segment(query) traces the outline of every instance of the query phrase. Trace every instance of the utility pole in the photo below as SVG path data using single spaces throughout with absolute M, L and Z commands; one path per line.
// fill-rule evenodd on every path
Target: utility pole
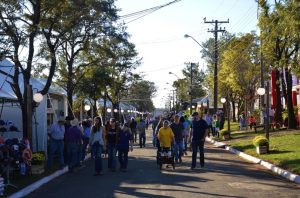
M 175 95 L 174 91 L 176 90 L 172 90 L 173 94 L 173 102 L 172 100 L 173 104 L 173 110 L 176 115 L 175 102 Z
M 229 19 L 226 21 L 217 21 L 219 20 L 206 21 L 206 18 L 204 18 L 204 23 L 210 23 L 215 24 L 215 28 L 207 31 L 213 33 L 214 33 L 214 39 L 215 37 L 214 46 L 214 113 L 218 112 L 217 111 L 218 97 L 218 33 L 221 32 L 225 32 L 225 28 L 223 29 L 218 27 L 219 25 L 220 24 L 225 23 L 229 23 Z

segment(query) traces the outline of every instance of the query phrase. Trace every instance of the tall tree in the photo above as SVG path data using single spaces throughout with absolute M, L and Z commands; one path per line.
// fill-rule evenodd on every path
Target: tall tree
M 281 90 L 286 102 L 288 111 L 288 128 L 296 128 L 296 122 L 292 102 L 292 72 L 298 71 L 299 61 L 300 27 L 298 23 L 300 18 L 298 12 L 300 5 L 299 1 L 291 0 L 274 1 L 275 6 L 272 10 L 266 0 L 259 1 L 262 12 L 260 16 L 259 23 L 262 32 L 261 37 L 263 44 L 263 53 L 266 59 L 267 64 L 281 72 Z M 276 111 L 277 119 L 281 119 L 281 97 L 278 93 L 277 100 L 277 106 Z M 277 85 L 276 91 L 280 93 L 279 85 Z
M 222 63 L 220 69 L 219 76 L 220 74 L 219 82 L 220 86 L 219 91 L 223 96 L 227 96 L 229 100 L 238 99 L 239 108 L 239 112 L 243 111 L 248 112 L 248 110 L 252 111 L 254 108 L 254 102 L 258 79 L 259 79 L 258 48 L 259 50 L 258 41 L 258 37 L 254 34 L 247 33 L 249 34 L 242 35 L 232 40 L 222 55 Z
M 101 42 L 101 38 L 106 35 L 111 35 L 115 28 L 111 25 L 117 20 L 117 11 L 114 5 L 114 0 L 106 1 L 90 0 L 92 1 L 81 1 L 80 3 L 77 1 L 70 1 L 68 8 L 65 12 L 65 17 L 69 19 L 69 24 L 72 24 L 72 28 L 64 34 L 64 41 L 60 49 L 60 56 L 59 73 L 60 75 L 59 80 L 61 84 L 66 90 L 69 103 L 68 114 L 72 115 L 73 96 L 75 92 L 76 87 L 83 77 L 85 73 L 85 68 L 93 65 L 99 61 L 99 57 L 94 57 L 93 59 L 89 59 L 84 56 L 89 53 L 93 54 L 91 44 L 92 41 L 97 41 Z
M 127 102 L 128 102 L 134 106 L 140 111 L 145 112 L 151 112 L 155 109 L 154 106 L 152 99 L 155 95 L 156 91 L 156 88 L 153 82 L 148 81 L 144 80 L 138 80 L 134 82 L 129 86 L 127 94 L 125 98 L 123 99 Z
M 44 23 L 45 19 L 48 15 L 48 11 L 54 9 L 61 4 L 60 1 L 52 1 L 54 4 L 49 4 L 41 0 L 36 0 L 32 1 L 26 0 L 21 1 L 13 0 L 0 1 L 0 41 L 0 50 L 5 57 L 10 59 L 14 64 L 14 71 L 13 75 L 8 74 L 0 69 L 0 72 L 6 75 L 11 79 L 9 82 L 18 99 L 22 113 L 23 133 L 24 137 L 31 138 L 31 129 L 32 115 L 28 112 L 32 112 L 32 89 L 30 85 L 30 81 L 35 63 L 37 52 L 36 45 L 42 40 L 47 40 L 49 43 L 53 33 L 49 32 L 46 34 L 41 34 L 44 30 L 52 28 L 46 25 L 50 23 Z M 56 65 L 55 58 L 55 51 L 51 52 L 52 61 L 48 69 L 48 76 L 45 87 L 39 91 L 43 94 L 47 93 L 52 81 L 52 79 Z M 49 44 L 49 48 L 47 50 L 52 51 Z

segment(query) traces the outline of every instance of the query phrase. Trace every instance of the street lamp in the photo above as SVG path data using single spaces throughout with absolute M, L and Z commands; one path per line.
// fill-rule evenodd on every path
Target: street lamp
M 262 111 L 265 111 L 265 115 L 266 119 L 264 119 L 265 131 L 265 135 L 269 142 L 269 127 L 270 123 L 269 116 L 269 108 L 270 104 L 269 99 L 269 81 L 267 81 L 266 84 L 266 89 L 264 88 L 258 88 L 257 92 L 260 96 L 264 96 L 262 95 L 266 94 L 266 105 L 265 109 L 262 109 Z
M 217 61 L 215 60 L 214 77 L 214 110 L 215 114 L 217 111 L 217 107 L 218 101 L 217 102 L 218 95 L 217 97 L 218 93 L 218 78 L 217 71 L 218 73 L 217 66 Z M 210 55 L 212 54 L 204 48 L 195 38 L 187 34 L 185 34 L 184 37 L 186 38 L 190 38 L 198 44 L 204 51 Z
M 40 150 L 39 149 L 38 140 L 37 124 L 38 125 L 36 118 L 36 112 L 35 108 L 37 108 L 39 103 L 42 102 L 43 98 L 43 95 L 41 93 L 37 92 L 33 95 L 33 97 L 34 105 L 32 106 L 34 111 L 34 117 L 35 131 L 36 151 Z M 32 88 L 35 89 L 37 88 Z
M 40 93 L 36 93 L 33 95 L 33 99 L 36 103 L 40 103 L 43 99 L 43 95 Z
M 91 105 L 85 105 L 84 107 L 85 111 L 89 111 L 91 107 L 89 106 Z

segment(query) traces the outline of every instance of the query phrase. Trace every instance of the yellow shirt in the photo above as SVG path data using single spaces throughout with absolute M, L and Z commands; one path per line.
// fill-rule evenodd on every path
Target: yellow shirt
M 166 128 L 162 127 L 159 129 L 158 136 L 158 140 L 160 141 L 160 145 L 161 147 L 165 147 L 169 148 L 171 147 L 171 143 L 174 137 L 174 134 L 171 128 L 170 127 Z

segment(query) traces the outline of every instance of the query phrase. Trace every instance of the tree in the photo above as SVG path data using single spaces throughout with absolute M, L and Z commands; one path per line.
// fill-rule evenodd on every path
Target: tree
M 126 102 L 128 102 L 134 106 L 140 111 L 145 112 L 152 112 L 155 108 L 152 99 L 154 97 L 157 90 L 153 82 L 148 81 L 144 80 L 136 80 L 136 81 L 132 83 L 129 87 L 125 97 L 123 100 Z
M 260 72 L 258 64 L 258 39 L 256 35 L 248 33 L 232 40 L 229 45 L 222 55 L 223 60 L 220 69 L 220 76 L 219 80 L 220 88 L 219 93 L 223 93 L 223 96 L 236 95 L 239 102 L 239 112 L 243 111 L 248 112 L 248 110 L 253 111 L 254 107 L 255 95 Z
M 298 12 L 300 5 L 298 1 L 292 0 L 275 1 L 275 7 L 272 11 L 265 0 L 259 1 L 262 12 L 259 19 L 259 25 L 262 31 L 261 38 L 263 42 L 263 53 L 267 63 L 272 68 L 276 69 L 278 75 L 280 71 L 281 83 L 281 91 L 278 80 L 277 83 L 276 89 L 277 95 L 277 102 L 276 113 L 278 121 L 281 121 L 281 96 L 281 92 L 287 104 L 288 114 L 288 128 L 296 128 L 296 122 L 292 102 L 292 72 L 297 70 L 299 67 L 299 49 L 300 27 L 298 23 L 300 19 Z
M 0 41 L 1 39 L 0 47 L 0 51 L 5 57 L 10 59 L 14 64 L 14 74 L 12 75 L 8 74 L 1 70 L 0 72 L 8 76 L 11 80 L 9 82 L 18 99 L 22 111 L 23 137 L 31 139 L 32 107 L 32 89 L 30 84 L 36 56 L 37 56 L 36 49 L 37 44 L 41 39 L 49 42 L 52 35 L 49 31 L 47 36 L 42 34 L 43 31 L 50 28 L 44 21 L 48 11 L 53 9 L 61 4 L 57 1 L 53 1 L 53 5 L 40 0 L 30 1 L 26 0 L 20 1 L 15 0 L 9 1 L 0 1 Z M 55 52 L 48 48 L 51 53 L 52 61 L 48 69 L 48 76 L 45 87 L 40 91 L 43 95 L 47 93 L 52 81 L 52 79 L 56 65 L 55 58 Z M 23 50 L 24 47 L 27 50 Z
M 72 27 L 64 35 L 63 43 L 60 48 L 60 56 L 59 73 L 60 75 L 58 79 L 60 83 L 67 91 L 67 96 L 70 106 L 68 109 L 68 114 L 72 115 L 73 96 L 75 92 L 76 87 L 84 76 L 86 71 L 86 67 L 94 66 L 99 60 L 98 56 L 86 58 L 86 54 L 94 54 L 93 51 L 92 42 L 97 42 L 100 46 L 102 39 L 105 35 L 111 35 L 115 28 L 111 25 L 117 20 L 117 11 L 114 5 L 114 0 L 106 1 L 90 0 L 92 1 L 81 1 L 81 3 L 70 1 L 68 7 L 65 12 L 65 16 L 68 20 L 67 26 L 69 23 Z

